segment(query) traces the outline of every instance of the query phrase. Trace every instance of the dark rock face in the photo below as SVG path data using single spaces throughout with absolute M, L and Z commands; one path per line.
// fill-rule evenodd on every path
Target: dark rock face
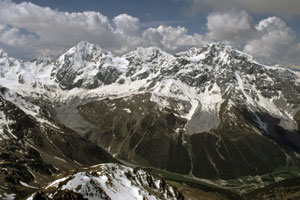
M 71 49 L 63 55 L 58 59 L 52 72 L 52 75 L 59 84 L 60 87 L 65 90 L 70 90 L 77 87 L 78 88 L 83 87 L 81 88 L 93 89 L 98 87 L 102 85 L 108 85 L 116 82 L 121 74 L 118 67 L 116 67 L 114 61 L 113 62 L 114 57 L 108 53 L 101 50 L 99 46 L 97 45 L 90 44 L 86 42 L 81 42 L 75 47 Z
M 283 151 L 270 141 L 264 138 L 260 138 L 250 132 L 248 133 L 244 130 L 247 136 L 239 136 L 242 138 L 231 138 L 234 133 L 230 131 L 224 131 L 228 136 L 222 136 L 221 140 L 214 135 L 209 133 L 194 134 L 191 138 L 191 143 L 194 163 L 193 174 L 198 177 L 212 179 L 222 178 L 225 179 L 231 179 L 242 176 L 265 174 L 271 172 L 276 168 L 286 165 L 286 158 Z M 270 156 L 274 156 L 271 159 Z
M 118 154 L 118 157 L 127 160 L 168 170 L 174 172 L 188 174 L 191 169 L 189 155 L 187 149 L 185 148 L 181 137 L 183 137 L 182 133 L 175 133 L 174 130 L 183 126 L 186 120 L 176 117 L 171 113 L 167 114 L 159 111 L 155 104 L 149 100 L 150 95 L 139 95 L 129 100 L 120 99 L 112 100 L 107 99 L 101 102 L 89 103 L 78 108 L 79 112 L 84 118 L 97 127 L 88 138 L 106 149 L 110 149 L 111 153 Z M 93 116 L 88 113 L 92 111 L 94 114 Z
M 97 77 L 100 81 L 106 85 L 108 85 L 116 82 L 121 74 L 121 73 L 117 68 L 111 67 L 106 68 L 108 69 L 102 70 L 98 73 Z
M 117 162 L 106 151 L 120 159 L 139 165 L 158 168 L 168 171 L 200 178 L 217 179 L 231 179 L 243 176 L 265 174 L 287 165 L 299 165 L 300 141 L 300 77 L 290 70 L 260 65 L 249 56 L 220 44 L 213 44 L 172 55 L 168 54 L 157 48 L 140 48 L 121 57 L 117 57 L 101 50 L 99 46 L 82 42 L 50 64 L 45 61 L 34 61 L 40 70 L 47 68 L 48 73 L 52 70 L 51 77 L 44 82 L 30 73 L 34 81 L 28 80 L 25 67 L 16 76 L 16 84 L 37 89 L 31 91 L 32 97 L 25 90 L 24 97 L 17 94 L 11 94 L 9 90 L 1 87 L 0 104 L 0 157 L 4 160 L 1 164 L 0 180 L 5 180 L 7 184 L 0 188 L 0 192 L 10 190 L 20 192 L 21 182 L 39 187 L 34 181 L 38 178 L 39 182 L 48 181 L 52 175 L 61 171 L 96 164 L 100 162 Z M 20 68 L 29 65 L 2 55 L 1 66 Z M 77 87 L 87 89 L 100 88 L 92 91 L 86 90 L 67 91 Z M 2 76 L 14 80 L 10 73 L 5 74 L 5 69 Z M 69 197 L 83 198 L 73 193 L 68 193 Z M 152 182 L 149 178 L 149 186 L 153 186 Z M 27 190 L 22 190 L 23 194 L 28 194 Z M 64 91 L 56 90 L 60 86 Z M 55 109 L 50 102 L 55 103 Z
M 0 147 L 0 160 L 1 158 L 0 182 L 4 184 L 0 188 L 0 194 L 5 191 L 14 192 L 18 195 L 21 195 L 16 197 L 23 197 L 35 190 L 33 188 L 23 187 L 21 183 L 23 183 L 37 187 L 45 181 L 49 181 L 53 175 L 63 170 L 76 168 L 79 166 L 88 166 L 105 162 L 119 162 L 114 159 L 105 151 L 85 138 L 70 130 L 60 124 L 56 124 L 51 118 L 47 118 L 45 114 L 50 113 L 46 106 L 38 105 L 43 108 L 39 110 L 41 115 L 40 118 L 47 119 L 49 123 L 42 123 L 36 118 L 23 111 L 24 107 L 20 105 L 29 107 L 34 105 L 31 101 L 27 100 L 21 96 L 12 93 L 5 88 L 1 87 L 0 92 L 0 104 L 1 118 L 7 124 L 1 124 Z M 16 102 L 7 100 L 9 95 L 14 95 Z
M 300 111 L 298 111 L 294 117 L 294 118 L 297 123 L 298 133 L 300 133 Z
M 225 109 L 225 102 L 219 114 L 221 122 L 219 126 L 209 132 L 205 132 L 194 134 L 189 136 L 184 133 L 184 126 L 187 121 L 177 116 L 175 111 L 166 110 L 162 111 L 158 110 L 154 103 L 149 100 L 150 95 L 139 95 L 124 99 L 106 99 L 102 101 L 92 102 L 78 107 L 79 113 L 88 121 L 97 127 L 88 138 L 117 156 L 118 158 L 145 165 L 165 169 L 169 171 L 184 174 L 192 173 L 195 177 L 213 179 L 229 179 L 242 176 L 263 174 L 271 172 L 275 169 L 287 165 L 286 153 L 295 151 L 288 142 L 283 140 L 284 136 L 273 138 L 269 135 L 259 135 L 259 126 L 255 120 L 255 114 L 252 114 L 248 111 L 237 108 Z M 290 154 L 295 163 L 299 163 L 298 159 L 292 154 Z M 273 122 L 270 117 L 269 122 L 271 127 Z M 283 134 L 288 131 L 282 128 Z M 231 116 L 235 116 L 237 120 L 233 120 Z M 276 131 L 274 127 L 271 131 Z M 93 110 L 94 114 L 90 114 Z M 277 145 L 273 140 L 277 141 Z

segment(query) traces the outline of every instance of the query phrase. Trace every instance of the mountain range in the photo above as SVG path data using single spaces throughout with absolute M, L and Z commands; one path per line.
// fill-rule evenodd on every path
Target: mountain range
M 267 197 L 266 191 L 260 188 L 268 188 L 274 191 L 286 183 L 296 191 L 300 170 L 300 72 L 276 66 L 266 66 L 255 61 L 251 56 L 220 43 L 215 43 L 172 55 L 157 48 L 139 48 L 120 57 L 103 50 L 97 45 L 82 41 L 55 60 L 39 59 L 27 62 L 11 58 L 0 49 L 0 162 L 1 198 L 61 198 L 65 195 L 69 195 L 84 199 L 117 199 L 116 194 L 122 195 L 127 194 L 133 199 L 191 199 L 177 183 L 188 182 L 193 191 L 217 191 L 223 198 L 234 199 L 255 197 L 257 199 Z M 195 189 L 193 181 L 207 184 L 204 189 L 199 187 Z M 175 176 L 181 178 L 170 178 L 169 173 Z

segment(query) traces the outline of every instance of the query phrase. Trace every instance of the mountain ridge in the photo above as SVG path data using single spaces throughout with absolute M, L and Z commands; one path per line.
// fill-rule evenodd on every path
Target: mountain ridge
M 231 98 L 229 103 L 239 103 L 243 101 L 253 110 L 262 110 L 268 113 L 275 114 L 286 119 L 282 124 L 283 128 L 296 129 L 292 117 L 300 109 L 299 104 L 300 97 L 298 93 L 300 89 L 299 84 L 300 80 L 298 75 L 290 70 L 260 65 L 253 61 L 252 57 L 219 43 L 211 44 L 199 49 L 193 48 L 188 51 L 172 55 L 168 54 L 157 48 L 139 48 L 121 57 L 116 57 L 109 53 L 105 52 L 97 45 L 83 41 L 58 58 L 56 62 L 37 60 L 31 63 L 25 63 L 9 58 L 6 54 L 0 61 L 3 66 L 9 65 L 11 67 L 2 67 L 1 73 L 3 84 L 14 87 L 23 86 L 20 92 L 27 86 L 29 93 L 53 95 L 58 96 L 75 96 L 81 93 L 93 93 L 93 89 L 98 93 L 95 98 L 103 96 L 119 96 L 145 92 L 153 93 L 151 99 L 163 107 L 170 106 L 164 98 L 172 97 L 181 101 L 182 110 L 179 110 L 180 115 L 190 120 L 195 113 L 197 108 L 203 110 L 203 114 L 211 120 L 219 118 L 215 114 L 210 116 L 205 114 L 216 108 L 219 110 L 224 96 Z M 214 122 L 213 126 L 199 130 L 200 132 L 214 128 L 218 124 Z M 290 96 L 294 94 L 292 90 L 296 90 L 296 98 Z M 287 111 L 282 114 L 281 107 Z M 91 92 L 79 89 L 91 89 Z M 259 127 L 265 127 L 260 122 Z M 196 129 L 192 124 L 190 129 Z M 256 121 L 261 122 L 258 116 Z M 125 88 L 130 88 L 127 93 Z M 286 84 L 282 87 L 281 83 Z
M 215 43 L 172 55 L 157 48 L 139 48 L 120 57 L 104 51 L 97 45 L 81 42 L 54 61 L 39 59 L 28 63 L 10 58 L 4 53 L 0 51 L 0 85 L 7 87 L 10 92 L 17 93 L 25 104 L 21 104 L 15 95 L 3 97 L 22 109 L 28 109 L 26 115 L 31 119 L 39 121 L 42 126 L 46 126 L 42 112 L 47 113 L 47 118 L 57 126 L 64 127 L 83 140 L 83 148 L 87 149 L 85 145 L 93 144 L 110 153 L 114 158 L 139 166 L 152 167 L 184 175 L 191 178 L 220 179 L 226 180 L 246 176 L 256 176 L 272 172 L 276 169 L 287 166 L 300 166 L 300 136 L 299 131 L 300 117 L 300 76 L 292 70 L 262 65 L 255 61 L 253 57 L 223 44 Z M 26 101 L 32 102 L 32 107 L 26 107 Z M 66 158 L 74 156 L 70 151 Z M 12 135 L 17 136 L 19 132 L 13 131 Z M 42 104 L 44 108 L 34 109 Z M 72 139 L 66 136 L 66 142 Z M 3 114 L 2 120 L 8 118 Z M 5 124 L 9 129 L 11 124 Z

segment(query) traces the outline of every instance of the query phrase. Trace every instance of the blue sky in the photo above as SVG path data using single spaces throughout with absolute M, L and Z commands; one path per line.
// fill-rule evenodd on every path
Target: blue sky
M 82 40 L 98 44 L 105 50 L 111 51 L 116 54 L 124 54 L 139 46 L 147 47 L 156 46 L 168 52 L 173 53 L 186 50 L 192 47 L 199 47 L 212 42 L 222 42 L 252 55 L 260 61 L 269 64 L 277 64 L 299 66 L 300 62 L 299 56 L 300 52 L 300 0 L 294 0 L 176 0 L 69 0 L 33 0 L 29 1 L 13 0 L 0 0 L 0 48 L 4 49 L 11 56 L 27 60 L 37 57 L 55 57 L 62 53 Z
M 186 6 L 185 1 L 167 0 L 83 0 L 32 0 L 31 2 L 41 6 L 47 6 L 53 9 L 57 9 L 61 11 L 74 12 L 81 12 L 90 10 L 93 11 L 97 11 L 111 18 L 120 14 L 126 13 L 139 18 L 142 23 L 146 26 L 150 25 L 154 25 L 158 26 L 159 24 L 180 26 L 184 26 L 188 28 L 190 33 L 193 33 L 203 31 L 203 26 L 205 26 L 206 19 L 205 18 L 205 14 L 200 14 L 196 16 L 192 17 L 185 15 L 184 10 Z M 22 0 L 13 0 L 17 3 L 23 2 Z
M 83 0 L 31 0 L 32 3 L 42 6 L 45 6 L 62 11 L 73 12 L 81 12 L 89 10 L 93 11 L 97 11 L 111 18 L 120 14 L 126 13 L 139 18 L 146 26 L 150 25 L 154 25 L 158 26 L 159 24 L 184 26 L 187 27 L 190 33 L 203 32 L 205 28 L 206 18 L 207 14 L 212 11 L 212 8 L 207 8 L 198 13 L 194 16 L 188 16 L 187 4 L 185 0 Z M 300 35 L 300 16 L 294 16 L 285 18 L 286 23 L 293 28 L 297 35 Z M 259 22 L 260 20 L 270 16 L 277 15 L 270 13 L 259 13 L 261 14 L 251 13 L 254 21 Z M 13 2 L 19 3 L 24 2 L 23 0 L 13 0 Z
M 138 17 L 143 20 L 153 19 L 157 20 L 160 19 L 165 20 L 169 19 L 170 20 L 180 16 L 179 15 L 183 3 L 173 1 L 165 0 L 143 0 L 145 1 L 137 0 L 103 0 L 43 0 L 32 0 L 31 2 L 38 5 L 43 6 L 48 6 L 54 9 L 58 9 L 62 11 L 77 12 L 88 11 L 86 10 L 98 11 L 109 17 L 113 17 L 123 13 L 127 13 L 132 15 Z M 13 0 L 17 3 L 23 2 L 22 0 Z M 151 15 L 149 18 L 149 13 Z

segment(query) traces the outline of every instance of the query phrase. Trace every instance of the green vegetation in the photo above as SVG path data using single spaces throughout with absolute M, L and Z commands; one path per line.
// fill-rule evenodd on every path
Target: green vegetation
M 184 184 L 194 188 L 199 189 L 206 192 L 217 194 L 221 194 L 230 199 L 248 199 L 263 198 L 267 195 L 272 194 L 273 196 L 269 198 L 280 198 L 281 193 L 287 193 L 287 196 L 292 195 L 296 195 L 300 187 L 300 168 L 294 165 L 288 165 L 277 169 L 270 173 L 259 176 L 250 176 L 240 177 L 236 179 L 224 180 L 209 180 L 193 178 L 188 177 L 180 174 L 172 173 L 166 171 L 153 168 L 142 168 L 152 174 L 163 177 L 167 180 L 176 182 Z
M 143 168 L 143 170 L 147 171 L 152 174 L 163 177 L 165 179 L 171 181 L 182 183 L 194 188 L 199 189 L 206 192 L 222 194 L 225 197 L 229 199 L 243 199 L 240 195 L 235 192 L 222 187 L 217 185 L 212 182 L 210 183 L 204 179 L 203 180 L 191 178 L 188 177 L 183 175 L 172 173 L 162 170 L 151 168 Z

